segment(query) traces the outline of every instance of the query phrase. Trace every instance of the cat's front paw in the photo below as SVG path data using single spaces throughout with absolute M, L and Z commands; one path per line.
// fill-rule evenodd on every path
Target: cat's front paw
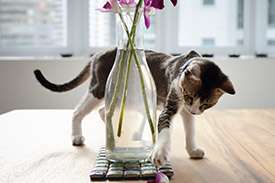
M 76 136 L 72 136 L 72 144 L 75 146 L 79 146 L 84 145 L 85 138 L 81 135 L 74 135 Z
M 171 146 L 171 136 L 170 129 L 168 128 L 164 128 L 158 135 L 158 140 L 154 148 L 151 152 L 148 158 L 154 165 L 158 166 L 162 166 L 166 164 L 166 163 L 169 159 L 170 152 Z
M 152 151 L 148 158 L 153 164 L 157 166 L 161 166 L 165 165 L 168 160 L 169 160 L 170 148 L 166 147 L 167 146 L 162 146 L 160 147 L 156 146 Z
M 193 159 L 202 159 L 204 157 L 205 153 L 204 149 L 202 148 L 196 148 L 198 149 L 193 149 L 188 151 L 189 156 Z

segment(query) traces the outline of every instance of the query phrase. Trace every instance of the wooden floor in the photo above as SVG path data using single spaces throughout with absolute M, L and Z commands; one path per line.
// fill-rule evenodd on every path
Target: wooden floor
M 175 173 L 170 182 L 190 183 L 275 183 L 275 110 L 226 110 L 222 111 L 210 110 L 197 117 L 197 129 L 198 143 L 206 150 L 206 155 L 204 159 L 200 160 L 193 160 L 187 157 L 184 147 L 184 129 L 179 117 L 176 118 L 173 127 L 173 136 L 171 160 Z M 71 146 L 70 138 L 72 110 L 17 110 L 0 116 L 0 182 L 23 183 L 38 183 L 42 182 L 53 183 L 71 183 L 75 182 L 86 183 L 90 182 L 89 175 L 96 157 L 98 150 L 104 143 L 104 123 L 100 121 L 98 114 L 94 112 L 85 119 L 84 124 L 84 134 L 86 138 L 86 146 L 80 147 L 75 147 Z

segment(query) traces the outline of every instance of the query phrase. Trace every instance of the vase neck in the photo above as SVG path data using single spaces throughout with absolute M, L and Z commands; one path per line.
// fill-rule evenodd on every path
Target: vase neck
M 124 22 L 122 21 L 120 16 L 118 14 L 117 19 L 117 45 L 119 49 L 129 49 L 130 47 L 130 43 L 128 40 L 128 36 L 125 30 L 125 25 L 127 26 L 129 33 L 130 34 L 135 38 L 133 42 L 135 50 L 136 49 L 143 49 L 144 26 L 143 21 L 144 23 L 143 12 L 139 10 L 137 22 L 134 25 L 135 12 L 123 12 L 122 14 Z M 132 31 L 134 27 L 135 31 Z

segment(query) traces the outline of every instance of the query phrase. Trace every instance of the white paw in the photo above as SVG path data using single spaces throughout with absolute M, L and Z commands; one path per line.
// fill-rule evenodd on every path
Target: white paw
M 155 147 L 150 154 L 148 158 L 153 164 L 157 166 L 161 166 L 165 165 L 168 160 L 169 160 L 170 150 L 169 146 L 165 145 L 158 146 L 159 145 L 155 146 Z
M 74 135 L 76 136 L 72 136 L 72 144 L 75 146 L 79 146 L 84 144 L 85 138 L 81 135 Z
M 202 148 L 196 148 L 198 149 L 193 149 L 189 151 L 188 152 L 189 156 L 194 159 L 200 159 L 204 157 L 205 153 L 204 149 Z

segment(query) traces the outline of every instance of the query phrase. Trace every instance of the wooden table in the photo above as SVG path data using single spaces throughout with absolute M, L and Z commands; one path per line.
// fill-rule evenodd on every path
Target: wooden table
M 100 119 L 96 111 L 92 112 L 84 121 L 84 134 L 86 138 L 86 145 L 82 147 L 73 147 L 70 140 L 72 110 L 17 110 L 1 115 L 0 116 L 0 182 L 23 183 L 38 183 L 42 182 L 53 183 L 60 183 L 64 182 L 69 183 L 90 183 L 89 175 L 99 149 L 104 143 L 104 124 Z M 173 127 L 173 136 L 171 162 L 176 174 L 172 177 L 171 182 L 190 183 L 197 183 L 201 182 L 212 183 L 234 183 L 275 182 L 275 110 L 224 110 L 220 111 L 210 110 L 204 114 L 197 117 L 198 125 L 197 131 L 199 144 L 203 146 L 206 151 L 206 157 L 201 160 L 193 160 L 188 157 L 184 149 L 184 129 L 179 117 L 176 117 Z

